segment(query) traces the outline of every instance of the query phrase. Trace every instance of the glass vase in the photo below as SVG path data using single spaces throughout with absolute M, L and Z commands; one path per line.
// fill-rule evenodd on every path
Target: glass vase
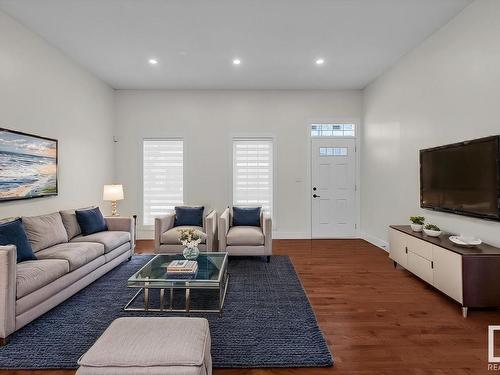
M 199 249 L 196 247 L 192 248 L 186 247 L 183 251 L 183 255 L 185 259 L 189 260 L 193 260 L 197 258 L 199 255 Z

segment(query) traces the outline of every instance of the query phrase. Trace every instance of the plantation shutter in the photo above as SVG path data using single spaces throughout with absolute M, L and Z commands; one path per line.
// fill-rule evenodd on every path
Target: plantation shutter
M 273 144 L 272 139 L 261 139 L 233 139 L 233 205 L 238 206 L 262 206 L 262 208 L 272 214 L 273 200 Z
M 166 214 L 176 206 L 183 204 L 183 140 L 150 139 L 152 140 L 144 140 L 143 147 L 143 225 L 154 225 L 154 218 Z

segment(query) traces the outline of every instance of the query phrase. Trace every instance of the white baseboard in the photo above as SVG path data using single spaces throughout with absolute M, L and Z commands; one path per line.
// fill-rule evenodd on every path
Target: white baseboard
M 388 243 L 385 241 L 377 237 L 371 235 L 365 232 L 359 232 L 359 237 L 384 250 L 388 252 Z

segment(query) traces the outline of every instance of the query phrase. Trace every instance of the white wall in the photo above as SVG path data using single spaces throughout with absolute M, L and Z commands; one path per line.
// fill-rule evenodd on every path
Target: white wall
M 378 79 L 365 90 L 364 103 L 364 132 L 362 142 L 362 213 L 361 226 L 367 237 L 375 241 L 387 241 L 387 225 L 407 223 L 409 215 L 422 214 L 449 232 L 474 234 L 491 243 L 500 245 L 500 223 L 419 209 L 419 173 L 418 150 L 424 148 L 500 133 L 499 105 L 500 99 L 500 0 L 479 0 L 473 3 L 447 25 L 406 56 L 391 70 Z
M 58 139 L 59 143 L 59 196 L 0 203 L 0 218 L 21 215 L 34 215 L 62 209 L 101 203 L 103 184 L 113 180 L 113 150 L 112 133 L 114 117 L 113 106 L 113 90 L 92 76 L 36 35 L 0 11 L 0 127 L 6 128 Z
M 137 91 L 117 90 L 116 95 L 116 131 L 119 141 L 116 145 L 115 164 L 117 182 L 124 184 L 126 199 L 119 204 L 123 213 L 141 215 L 142 192 L 141 177 L 141 144 L 143 138 L 156 137 L 183 137 L 185 141 L 185 202 L 210 204 L 220 212 L 231 203 L 232 190 L 231 179 L 232 147 L 231 140 L 233 136 L 275 136 L 276 163 L 275 226 L 276 235 L 280 237 L 291 237 L 306 238 L 310 236 L 310 207 L 309 146 L 308 121 L 335 117 L 361 118 L 361 91 L 355 91 L 193 91 Z M 152 232 L 142 231 L 141 236 L 152 238 Z

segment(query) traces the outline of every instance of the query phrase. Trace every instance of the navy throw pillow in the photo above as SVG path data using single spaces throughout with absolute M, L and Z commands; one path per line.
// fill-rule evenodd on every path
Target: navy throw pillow
M 81 229 L 82 235 L 84 236 L 99 232 L 106 231 L 108 230 L 105 220 L 99 208 L 97 206 L 96 208 L 85 210 L 77 210 L 75 211 L 78 223 Z
M 17 252 L 17 263 L 29 260 L 37 260 L 37 259 L 33 252 L 32 248 L 25 231 L 20 218 L 6 223 L 0 224 L 0 245 L 15 245 Z
M 204 207 L 203 206 L 199 207 L 175 207 L 175 218 L 174 225 L 175 227 L 180 226 L 196 226 L 203 227 L 203 217 Z
M 233 207 L 233 226 L 256 226 L 260 227 L 260 221 L 261 207 Z

